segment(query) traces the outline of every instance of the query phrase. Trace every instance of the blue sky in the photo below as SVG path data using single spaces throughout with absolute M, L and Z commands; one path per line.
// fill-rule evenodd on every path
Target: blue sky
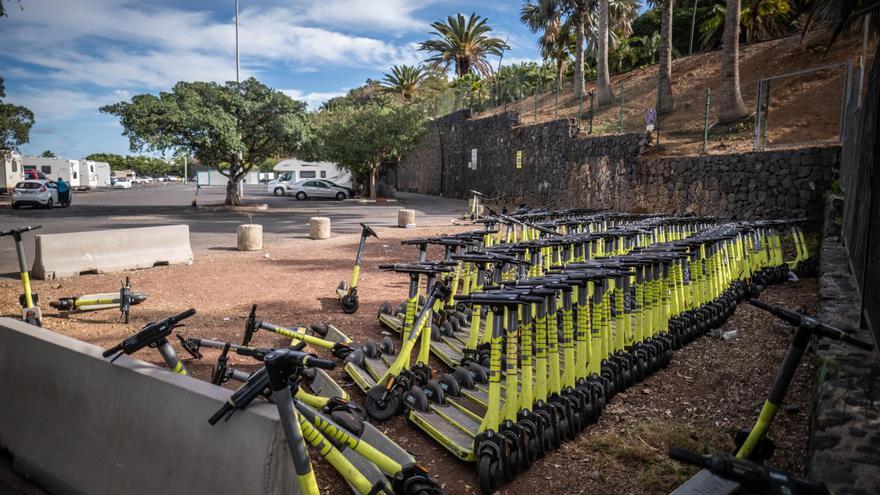
M 0 20 L 0 75 L 6 80 L 6 101 L 27 106 L 34 111 L 37 122 L 21 152 L 34 155 L 47 148 L 64 157 L 77 158 L 96 152 L 128 153 L 128 144 L 116 119 L 98 113 L 99 106 L 129 98 L 136 93 L 165 91 L 179 80 L 225 81 L 235 79 L 234 48 L 234 0 L 20 0 L 6 3 L 10 17 Z M 504 63 L 539 59 L 534 36 L 517 20 L 521 0 L 487 1 L 433 0 L 240 0 L 240 40 L 242 79 L 252 75 L 271 86 L 314 106 L 363 83 L 367 78 L 380 79 L 393 63 L 416 63 L 426 55 L 416 50 L 417 43 L 428 38 L 430 22 L 452 14 L 474 12 L 488 18 L 497 36 L 509 39 L 511 50 L 505 54 Z

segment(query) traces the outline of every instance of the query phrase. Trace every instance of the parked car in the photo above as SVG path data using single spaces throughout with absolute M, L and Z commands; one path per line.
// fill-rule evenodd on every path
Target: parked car
M 46 180 L 32 180 L 28 179 L 15 185 L 12 195 L 12 208 L 17 209 L 23 206 L 41 207 L 50 208 L 60 204 L 59 197 L 56 184 L 52 181 Z M 72 200 L 72 189 L 68 191 Z M 64 207 L 68 206 L 70 203 L 68 202 Z
M 351 189 L 336 185 L 330 181 L 314 179 L 305 179 L 295 183 L 277 184 L 270 184 L 267 191 L 278 196 L 282 195 L 293 196 L 298 200 L 305 200 L 310 198 L 321 199 L 330 199 L 343 200 L 353 196 Z
M 113 187 L 116 188 L 127 189 L 131 189 L 132 185 L 131 181 L 129 179 L 125 178 L 116 178 L 115 182 L 113 183 Z

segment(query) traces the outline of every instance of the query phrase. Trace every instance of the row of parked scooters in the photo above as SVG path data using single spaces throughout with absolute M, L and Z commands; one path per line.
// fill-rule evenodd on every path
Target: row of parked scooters
M 251 310 L 240 344 L 176 334 L 181 346 L 194 358 L 201 358 L 202 347 L 222 350 L 210 380 L 218 386 L 231 380 L 244 383 L 209 421 L 218 424 L 261 396 L 276 403 L 303 493 L 318 493 L 306 448 L 309 444 L 341 474 L 355 493 L 434 494 L 443 491 L 414 458 L 363 417 L 362 411 L 324 370 L 333 368 L 337 361 L 304 352 L 305 345 L 343 362 L 346 374 L 367 394 L 364 409 L 370 418 L 379 422 L 400 414 L 463 461 L 475 463 L 482 492 L 490 493 L 596 421 L 610 400 L 618 393 L 669 364 L 674 351 L 722 324 L 755 286 L 785 281 L 789 271 L 804 273 L 815 268 L 797 222 L 720 222 L 713 218 L 605 213 L 582 210 L 552 211 L 540 210 L 490 214 L 474 232 L 403 241 L 417 249 L 416 261 L 379 267 L 409 277 L 408 299 L 396 307 L 385 303 L 378 311 L 379 322 L 399 340 L 386 335 L 378 341 L 356 344 L 335 326 L 287 327 L 259 319 L 256 306 Z M 156 347 L 170 369 L 185 375 L 188 371 L 167 338 L 182 320 L 196 313 L 192 310 L 149 325 L 104 354 L 109 357 Z M 252 345 L 259 332 L 291 338 L 291 347 L 275 350 Z M 227 358 L 230 352 L 260 360 L 265 365 L 251 374 L 231 367 Z M 356 293 L 358 268 L 349 286 L 339 286 L 340 297 Z M 442 246 L 445 255 L 439 260 L 427 260 L 430 245 Z M 783 236 L 792 239 L 791 260 L 784 261 Z M 365 238 L 375 234 L 365 226 L 357 257 L 359 267 Z M 449 368 L 438 374 L 431 366 L 432 355 Z

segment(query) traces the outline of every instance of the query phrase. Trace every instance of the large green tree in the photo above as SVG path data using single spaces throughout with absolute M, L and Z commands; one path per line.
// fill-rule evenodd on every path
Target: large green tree
M 422 66 L 396 65 L 391 67 L 391 72 L 385 74 L 383 81 L 383 86 L 387 92 L 399 95 L 406 101 L 411 100 L 416 93 L 422 83 L 428 75 Z
M 362 105 L 343 106 L 333 110 L 325 110 L 313 115 L 313 122 L 316 136 L 306 154 L 307 158 L 333 162 L 352 173 L 354 179 L 361 182 L 368 181 L 370 197 L 375 199 L 379 168 L 382 163 L 397 162 L 417 146 L 425 131 L 426 116 L 421 106 L 380 100 Z
M 492 29 L 487 23 L 487 19 L 472 13 L 469 18 L 459 13 L 455 17 L 449 16 L 445 22 L 437 21 L 431 24 L 434 38 L 421 43 L 419 49 L 434 54 L 425 61 L 447 69 L 452 64 L 457 78 L 469 73 L 474 72 L 486 77 L 492 74 L 492 69 L 487 57 L 491 55 L 500 56 L 504 50 L 509 48 L 505 41 L 491 36 Z
M 228 82 L 223 85 L 211 82 L 178 82 L 169 93 L 135 95 L 129 102 L 121 102 L 103 107 L 100 111 L 119 117 L 132 151 L 189 153 L 202 164 L 216 169 L 228 178 L 226 205 L 241 205 L 238 184 L 251 169 L 271 157 L 295 153 L 310 137 L 306 114 L 306 105 L 264 85 L 252 77 L 240 83 Z
M 14 148 L 29 141 L 29 133 L 35 121 L 33 113 L 25 107 L 3 102 L 2 100 L 5 96 L 5 88 L 3 79 L 0 76 L 0 148 Z

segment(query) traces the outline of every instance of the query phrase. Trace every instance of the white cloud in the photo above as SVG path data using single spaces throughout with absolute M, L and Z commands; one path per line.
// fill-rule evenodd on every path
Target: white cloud
M 84 92 L 65 89 L 50 89 L 27 87 L 19 91 L 7 91 L 7 101 L 27 107 L 34 112 L 36 121 L 40 123 L 67 119 L 87 114 L 95 115 L 99 113 L 99 107 L 131 98 L 131 93 L 122 89 L 98 95 L 91 94 Z
M 295 100 L 304 101 L 310 109 L 317 109 L 323 103 L 333 98 L 345 95 L 346 91 L 334 92 L 313 92 L 305 93 L 296 89 L 284 89 L 280 91 Z

